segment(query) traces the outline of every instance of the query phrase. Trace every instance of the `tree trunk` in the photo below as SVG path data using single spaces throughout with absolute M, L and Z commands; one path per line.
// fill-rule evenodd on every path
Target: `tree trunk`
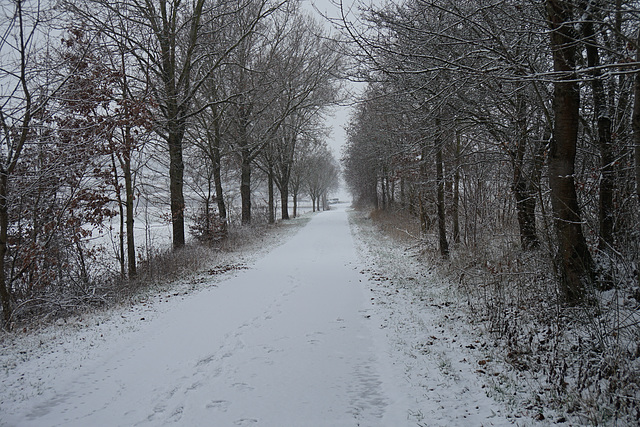
M 575 73 L 576 55 L 576 35 L 572 29 L 572 2 L 559 0 L 547 0 L 547 8 L 551 32 L 551 45 L 554 63 L 554 70 L 560 75 L 554 84 L 554 94 L 553 105 L 555 113 L 554 133 L 551 143 L 549 161 L 549 182 L 551 190 L 551 199 L 558 241 L 558 264 L 562 297 L 566 304 L 574 305 L 584 300 L 586 293 L 586 284 L 592 281 L 593 263 L 582 231 L 581 220 L 574 179 L 574 171 L 579 122 L 579 112 L 580 92 Z
M 297 216 L 297 192 L 294 192 L 293 197 L 292 195 L 293 201 L 293 218 L 296 218 Z
M 184 247 L 185 243 L 185 237 L 184 214 L 185 206 L 183 192 L 183 182 L 184 166 L 182 154 L 182 134 L 170 131 L 168 142 L 169 146 L 170 162 L 170 188 L 171 208 L 173 232 L 173 248 L 178 249 Z
M 276 182 L 280 193 L 281 203 L 281 217 L 284 221 L 290 219 L 288 209 L 289 193 L 289 189 L 291 178 L 291 171 L 294 160 L 295 137 L 293 140 L 283 141 L 283 144 L 290 148 L 287 151 L 288 154 L 278 160 L 278 168 L 279 173 L 276 177 Z
M 269 165 L 267 174 L 268 196 L 268 224 L 274 224 L 275 222 L 274 194 L 273 169 L 273 166 Z
M 241 164 L 241 183 L 240 187 L 241 199 L 241 225 L 247 225 L 251 223 L 251 161 L 249 149 L 243 148 L 241 152 L 242 159 Z
M 382 202 L 381 209 L 385 210 L 387 206 L 387 195 L 386 190 L 385 179 L 384 174 L 381 178 L 381 198 Z
M 126 224 L 127 246 L 128 275 L 130 279 L 135 277 L 137 273 L 136 264 L 135 233 L 134 235 L 134 219 L 135 215 L 134 208 L 134 201 L 133 178 L 131 170 L 131 162 L 130 155 L 127 153 L 124 160 L 124 172 L 126 204 Z
M 422 147 L 420 168 L 421 178 L 420 190 L 418 191 L 419 207 L 421 230 L 424 237 L 431 226 L 430 221 L 425 204 L 425 197 L 427 190 L 425 183 L 428 178 L 428 173 L 427 161 L 429 154 L 428 146 L 425 142 Z
M 222 184 L 221 171 L 221 163 L 222 159 L 220 150 L 220 146 L 222 138 L 219 120 L 215 107 L 212 107 L 214 115 L 214 135 L 211 153 L 213 158 L 211 158 L 213 169 L 213 174 L 215 186 L 216 200 L 219 214 L 221 222 L 226 225 L 227 214 Z
M 8 206 L 8 175 L 3 169 L 0 173 L 0 303 L 2 304 L 3 316 L 3 325 L 5 329 L 9 330 L 11 326 L 12 311 L 11 296 L 7 283 L 5 271 L 5 266 L 7 250 L 7 243 L 9 223 Z
M 609 248 L 613 248 L 614 242 L 613 236 L 614 216 L 613 197 L 615 186 L 614 156 L 612 151 L 611 138 L 611 122 L 610 117 L 603 117 L 598 118 L 598 136 L 601 159 L 601 168 L 602 172 L 599 193 L 599 227 L 600 231 L 599 242 L 599 249 L 604 250 Z
M 599 250 L 605 250 L 613 247 L 613 198 L 615 173 L 613 165 L 614 157 L 612 152 L 611 129 L 611 120 L 608 115 L 606 98 L 604 86 L 601 78 L 603 73 L 598 69 L 600 61 L 597 42 L 593 26 L 594 17 L 590 16 L 583 25 L 583 29 L 586 40 L 586 49 L 588 66 L 593 70 L 591 82 L 593 96 L 594 110 L 601 161 L 601 176 L 599 192 Z
M 437 212 L 438 220 L 439 242 L 440 255 L 445 258 L 449 256 L 449 250 L 446 232 L 445 202 L 444 197 L 444 180 L 442 151 L 442 147 L 440 141 L 436 141 L 436 164 L 437 186 Z
M 459 132 L 456 132 L 456 148 L 454 162 L 455 162 L 454 167 L 453 187 L 452 208 L 453 232 L 453 240 L 455 244 L 460 243 L 459 213 L 459 190 L 460 174 L 459 170 L 460 166 L 461 144 Z
M 222 185 L 221 172 L 220 162 L 218 160 L 218 164 L 214 164 L 213 171 L 215 188 L 216 200 L 219 214 L 221 221 L 226 223 L 227 215 L 226 209 L 226 205 L 224 199 L 223 189 Z
M 75 244 L 78 255 L 78 259 L 80 264 L 80 274 L 82 282 L 84 286 L 88 285 L 89 281 L 89 277 L 87 269 L 85 260 L 84 253 L 80 240 L 76 240 Z
M 377 179 L 375 180 L 371 180 L 371 181 L 368 194 L 368 201 L 371 205 L 372 207 L 377 208 L 379 203 L 378 197 L 377 184 Z
M 288 199 L 289 201 L 288 185 L 282 185 L 280 189 L 281 201 L 281 206 L 282 212 L 281 217 L 284 221 L 290 219 L 288 211 Z
M 517 215 L 521 241 L 522 250 L 530 250 L 538 247 L 540 243 L 537 233 L 535 212 L 536 204 L 536 199 L 531 187 L 530 183 L 526 183 L 524 178 L 522 169 L 523 167 L 522 163 L 516 163 L 514 169 L 514 182 L 512 190 L 516 201 Z
M 290 169 L 288 165 L 280 163 L 279 168 L 280 173 L 274 176 L 275 181 L 280 194 L 281 206 L 281 220 L 289 220 L 290 218 L 288 210 L 289 192 L 290 173 Z
M 634 140 L 635 171 L 636 183 L 636 192 L 638 200 L 640 201 L 640 71 L 635 73 L 634 88 L 634 102 L 632 119 Z M 638 32 L 637 42 L 636 61 L 640 61 L 640 29 Z
M 538 247 L 540 243 L 537 234 L 535 216 L 536 199 L 530 194 L 525 184 L 520 181 L 514 185 L 513 193 L 516 200 L 517 212 L 517 216 L 519 227 L 522 250 L 530 250 Z
M 388 188 L 388 194 L 390 195 L 389 202 L 389 206 L 394 206 L 396 202 L 395 197 L 396 188 L 395 185 L 395 179 L 391 179 L 387 178 Z
M 519 227 L 521 246 L 523 250 L 530 250 L 539 246 L 539 240 L 537 234 L 535 212 L 536 203 L 535 192 L 532 188 L 532 184 L 529 178 L 525 176 L 524 158 L 529 139 L 527 134 L 526 113 L 526 101 L 523 93 L 519 92 L 516 99 L 517 107 L 515 128 L 516 136 L 516 146 L 515 151 L 511 153 L 513 164 L 513 179 L 512 190 L 516 202 L 517 218 Z M 531 172 L 535 174 L 535 164 Z
M 119 217 L 119 232 L 118 241 L 119 245 L 118 250 L 118 259 L 120 266 L 121 279 L 126 279 L 125 258 L 125 248 L 124 244 L 125 234 L 125 217 L 124 202 L 122 199 L 121 190 L 119 184 L 119 176 L 115 156 L 112 152 L 111 155 L 112 165 L 114 176 L 114 188 L 116 195 L 116 200 L 118 205 Z

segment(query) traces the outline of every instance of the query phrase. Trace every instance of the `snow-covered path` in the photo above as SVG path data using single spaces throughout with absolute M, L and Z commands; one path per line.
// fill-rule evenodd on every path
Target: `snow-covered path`
M 276 426 L 351 426 L 400 425 L 393 417 L 407 418 L 388 410 L 392 403 L 385 389 L 385 371 L 377 357 L 378 352 L 366 312 L 367 303 L 357 266 L 358 262 L 345 211 L 341 209 L 318 215 L 292 239 L 257 262 L 255 266 L 214 287 L 189 296 L 135 331 L 116 338 L 119 342 L 105 343 L 106 352 L 75 370 L 72 377 L 53 376 L 47 383 L 51 388 L 5 420 L 8 425 L 33 426 L 198 425 L 223 426 L 245 425 Z

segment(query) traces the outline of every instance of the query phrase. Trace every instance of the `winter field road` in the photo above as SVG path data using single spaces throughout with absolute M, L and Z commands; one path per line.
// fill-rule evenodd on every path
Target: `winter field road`
M 371 295 L 370 284 L 362 273 L 362 259 L 354 244 L 345 209 L 341 208 L 317 215 L 290 240 L 270 252 L 249 269 L 240 271 L 225 281 L 179 299 L 135 328 L 115 334 L 110 340 L 91 342 L 90 359 L 68 356 L 72 366 L 43 372 L 45 386 L 32 397 L 23 399 L 0 394 L 0 425 L 7 426 L 303 426 L 370 426 L 455 425 L 457 407 L 429 401 L 428 393 L 403 376 L 402 359 L 397 359 L 389 341 L 389 331 L 383 331 Z M 483 414 L 494 414 L 495 403 L 478 390 L 470 390 L 466 382 L 441 383 L 442 395 L 461 396 L 478 409 L 476 418 L 460 419 L 458 425 L 502 425 L 505 419 L 483 420 Z M 436 412 L 436 417 L 419 423 L 408 408 L 418 404 Z M 47 355 L 43 355 L 37 362 L 41 370 L 47 370 Z

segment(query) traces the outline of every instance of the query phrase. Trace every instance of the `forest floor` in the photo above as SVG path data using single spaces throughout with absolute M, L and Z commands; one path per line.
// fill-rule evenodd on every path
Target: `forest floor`
M 181 281 L 149 287 L 117 308 L 70 317 L 47 327 L 5 334 L 0 339 L 0 426 L 130 426 L 134 425 L 299 426 L 479 426 L 573 424 L 550 411 L 526 403 L 527 389 L 508 381 L 508 367 L 497 358 L 481 330 L 468 322 L 463 302 L 451 284 L 424 268 L 411 247 L 379 232 L 369 216 L 343 207 L 294 220 L 239 252 L 228 252 L 206 269 L 186 275 Z

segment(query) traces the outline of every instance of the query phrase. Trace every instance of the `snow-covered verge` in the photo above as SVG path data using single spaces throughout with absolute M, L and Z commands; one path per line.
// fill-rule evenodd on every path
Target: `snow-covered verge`
M 402 362 L 403 376 L 416 390 L 416 401 L 414 413 L 418 425 L 432 426 L 435 413 L 427 413 L 421 408 L 429 407 L 428 401 L 435 401 L 451 415 L 451 425 L 481 425 L 480 419 L 490 420 L 496 417 L 498 426 L 508 420 L 515 425 L 530 425 L 538 411 L 524 408 L 512 401 L 508 402 L 499 386 L 503 379 L 506 367 L 495 359 L 489 345 L 488 337 L 480 330 L 467 322 L 465 301 L 456 293 L 456 287 L 419 260 L 420 251 L 418 247 L 407 245 L 405 241 L 395 239 L 380 230 L 366 213 L 354 211 L 350 218 L 361 252 L 365 253 L 368 267 L 364 272 L 371 277 L 376 286 L 372 288 L 375 303 L 382 314 L 388 338 L 393 344 L 394 358 Z M 485 408 L 473 403 L 488 398 L 500 402 L 501 411 L 497 412 L 492 408 Z
M 406 330 L 421 322 L 426 326 L 416 332 L 414 341 L 398 347 L 410 353 L 410 359 L 419 360 L 441 350 L 442 343 L 450 350 L 456 348 L 465 353 L 464 360 L 475 364 L 475 373 L 487 394 L 504 405 L 504 414 L 517 424 L 604 425 L 637 425 L 638 417 L 640 361 L 638 347 L 638 307 L 634 300 L 612 291 L 600 294 L 598 304 L 587 308 L 563 309 L 557 305 L 551 278 L 543 273 L 544 254 L 538 253 L 516 253 L 513 259 L 489 259 L 482 261 L 456 253 L 450 262 L 442 262 L 423 239 L 418 239 L 419 229 L 412 230 L 406 220 L 383 214 L 372 215 L 355 212 L 350 220 L 357 227 L 360 242 L 371 255 L 372 266 L 368 273 L 379 280 L 377 293 L 393 297 L 408 309 L 390 308 L 388 316 L 394 328 Z M 434 318 L 433 308 L 440 314 Z M 441 333 L 430 334 L 430 329 Z

